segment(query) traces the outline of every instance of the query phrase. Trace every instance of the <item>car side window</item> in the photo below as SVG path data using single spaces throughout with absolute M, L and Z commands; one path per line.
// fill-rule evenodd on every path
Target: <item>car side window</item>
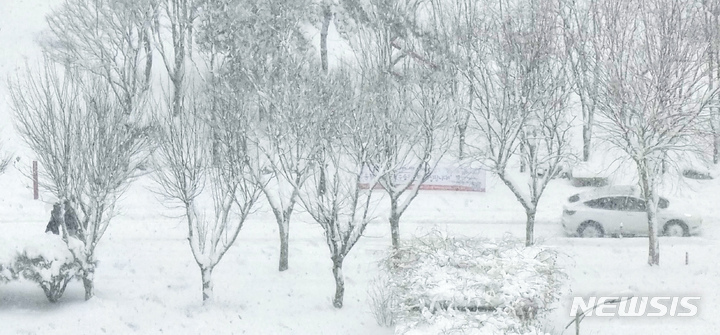
M 633 197 L 621 196 L 614 197 L 606 197 L 589 200 L 584 202 L 585 205 L 591 208 L 598 209 L 637 212 L 642 212 L 646 211 L 646 202 L 642 199 Z M 663 209 L 668 207 L 670 201 L 661 197 L 658 203 L 658 208 Z
M 585 205 L 591 208 L 600 209 L 604 208 L 603 207 L 603 202 L 604 198 L 598 198 L 600 199 L 595 199 L 587 201 L 584 202 Z
M 646 211 L 646 204 L 644 200 L 642 199 L 631 197 L 627 197 L 626 207 L 622 210 L 637 212 L 642 212 Z
M 622 211 L 645 211 L 645 203 L 643 200 L 631 197 L 623 196 L 618 196 L 614 197 L 607 197 L 599 198 L 591 200 L 584 202 L 589 207 L 597 209 L 611 210 Z
M 630 197 L 624 196 L 618 196 L 610 198 L 611 200 L 612 205 L 609 209 L 613 210 L 624 211 L 632 211 L 634 207 L 633 205 L 634 205 Z
M 613 209 L 615 210 L 626 211 L 628 207 L 628 197 L 613 197 L 613 201 L 614 205 Z
M 609 197 L 605 197 L 603 198 L 599 198 L 591 200 L 585 202 L 585 205 L 592 208 L 599 209 L 612 210 L 616 209 L 616 204 L 614 200 L 614 198 Z
M 624 207 L 626 199 L 623 198 L 625 197 L 612 197 L 610 198 L 605 198 L 609 200 L 607 200 L 607 205 L 604 207 L 609 210 L 622 210 Z

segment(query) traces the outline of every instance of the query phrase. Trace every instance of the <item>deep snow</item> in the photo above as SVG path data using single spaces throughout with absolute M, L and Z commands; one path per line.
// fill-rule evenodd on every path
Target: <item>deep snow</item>
M 13 282 L 0 286 L 0 334 L 95 334 L 99 333 L 184 334 L 392 334 L 392 330 L 377 326 L 369 311 L 367 296 L 368 283 L 378 272 L 377 262 L 390 244 L 388 224 L 380 217 L 372 223 L 345 263 L 346 287 L 346 306 L 340 310 L 332 308 L 331 299 L 334 289 L 329 256 L 320 227 L 312 223 L 304 213 L 298 213 L 291 224 L 290 271 L 277 273 L 278 242 L 277 227 L 266 205 L 260 208 L 242 230 L 239 239 L 214 272 L 215 301 L 204 307 L 201 302 L 200 275 L 185 239 L 186 227 L 174 211 L 163 208 L 146 187 L 153 185 L 148 179 L 141 179 L 133 185 L 122 201 L 121 213 L 112 224 L 98 250 L 99 267 L 96 274 L 96 297 L 85 303 L 81 282 L 71 282 L 63 298 L 56 304 L 48 303 L 41 289 L 28 282 Z M 714 334 L 719 322 L 715 317 L 720 311 L 715 299 L 720 298 L 715 279 L 720 275 L 716 262 L 720 254 L 717 224 L 718 211 L 714 196 L 720 189 L 720 181 L 697 182 L 693 191 L 684 192 L 689 208 L 705 216 L 705 230 L 702 236 L 686 238 L 661 238 L 661 267 L 651 268 L 646 265 L 647 241 L 642 238 L 606 239 L 583 239 L 563 237 L 559 225 L 562 201 L 577 190 L 565 180 L 555 180 L 549 187 L 538 214 L 537 234 L 539 243 L 559 250 L 573 295 L 586 295 L 596 292 L 603 295 L 631 291 L 639 295 L 679 294 L 701 296 L 700 314 L 692 318 L 588 318 L 582 324 L 583 334 Z M 428 191 L 420 194 L 401 222 L 404 239 L 438 229 L 456 235 L 501 238 L 506 234 L 523 237 L 522 208 L 502 184 L 490 179 L 487 193 Z M 49 215 L 49 204 L 33 200 L 28 180 L 22 178 L 15 168 L 0 176 L 3 192 L 0 198 L 0 224 L 6 238 L 23 239 L 43 232 Z M 569 319 L 569 297 L 565 297 L 565 305 L 554 313 L 548 331 L 559 334 Z M 690 265 L 685 265 L 685 251 L 689 254 Z
M 290 271 L 277 272 L 278 234 L 274 219 L 265 205 L 250 217 L 235 245 L 216 268 L 214 302 L 202 306 L 200 274 L 185 239 L 187 228 L 177 212 L 164 208 L 147 188 L 152 183 L 144 178 L 133 185 L 122 200 L 121 212 L 109 228 L 97 251 L 96 297 L 86 303 L 81 282 L 72 282 L 58 304 L 49 303 L 40 288 L 29 282 L 0 283 L 0 334 L 380 334 L 393 334 L 392 329 L 378 327 L 368 310 L 367 295 L 368 284 L 378 271 L 377 262 L 390 244 L 385 201 L 377 212 L 378 217 L 345 261 L 346 288 L 345 307 L 339 311 L 332 307 L 331 299 L 334 289 L 330 258 L 320 228 L 301 212 L 294 216 L 290 231 Z M 642 238 L 606 239 L 579 239 L 563 237 L 559 224 L 562 204 L 568 196 L 578 191 L 564 179 L 551 182 L 539 206 L 536 231 L 538 243 L 559 250 L 572 292 L 563 300 L 565 304 L 554 313 L 548 331 L 559 335 L 568 321 L 570 295 L 609 294 L 632 291 L 637 295 L 698 295 L 702 298 L 699 315 L 691 318 L 588 318 L 582 324 L 582 334 L 715 334 L 720 327 L 720 292 L 718 288 L 720 249 L 720 209 L 717 205 L 720 181 L 690 181 L 669 188 L 668 195 L 674 207 L 696 212 L 705 218 L 702 236 L 686 238 L 661 238 L 661 267 L 647 267 L 647 240 Z M 58 0 L 0 0 L 0 86 L 0 135 L 22 160 L 0 177 L 0 241 L 38 240 L 44 231 L 53 199 L 44 193 L 39 200 L 32 200 L 32 190 L 27 176 L 31 157 L 13 135 L 5 78 L 36 56 L 37 50 L 34 39 L 43 26 L 43 17 Z M 401 221 L 402 237 L 409 238 L 436 229 L 455 235 L 501 238 L 506 234 L 524 237 L 524 212 L 507 188 L 495 179 L 489 178 L 486 193 L 433 191 L 421 192 Z M 686 252 L 689 257 L 689 265 L 685 265 Z

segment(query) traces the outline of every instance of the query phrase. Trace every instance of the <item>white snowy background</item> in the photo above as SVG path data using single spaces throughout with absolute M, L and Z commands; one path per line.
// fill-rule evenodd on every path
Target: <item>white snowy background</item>
M 74 280 L 58 303 L 49 303 L 40 289 L 33 283 L 22 281 L 0 284 L 0 334 L 392 334 L 394 329 L 377 326 L 369 310 L 367 291 L 370 280 L 377 275 L 377 263 L 390 245 L 390 235 L 384 202 L 377 211 L 378 216 L 345 262 L 346 294 L 344 309 L 334 309 L 331 302 L 334 286 L 329 255 L 320 229 L 302 210 L 293 219 L 290 236 L 290 270 L 277 272 L 278 244 L 277 224 L 267 206 L 261 206 L 249 219 L 235 245 L 215 270 L 215 300 L 206 306 L 201 303 L 200 277 L 186 241 L 187 227 L 177 213 L 165 208 L 150 190 L 151 180 L 141 179 L 133 184 L 122 200 L 120 211 L 97 250 L 96 296 L 86 303 L 81 283 Z M 550 184 L 539 206 L 536 230 L 538 244 L 560 251 L 562 266 L 568 275 L 570 291 L 550 319 L 546 332 L 560 335 L 567 323 L 571 296 L 604 295 L 630 291 L 637 295 L 677 295 L 702 297 L 699 314 L 690 318 L 588 318 L 582 324 L 582 334 L 716 334 L 720 328 L 720 292 L 718 288 L 720 249 L 719 207 L 720 180 L 685 181 L 665 190 L 674 208 L 699 214 L 705 219 L 702 236 L 683 238 L 661 238 L 661 267 L 647 267 L 647 240 L 643 238 L 605 239 L 583 239 L 564 237 L 559 222 L 564 199 L 579 191 L 562 178 Z M 28 168 L 31 157 L 13 133 L 5 78 L 38 56 L 34 40 L 44 26 L 44 16 L 58 0 L 1 0 L 0 5 L 0 89 L 0 136 L 21 160 L 0 176 L 0 260 L 5 250 L 43 238 L 53 199 L 44 193 L 39 200 L 33 200 Z M 514 197 L 501 182 L 489 175 L 486 193 L 433 191 L 421 192 L 404 216 L 401 225 L 404 238 L 423 235 L 432 230 L 446 231 L 448 235 L 500 238 L 508 234 L 522 238 L 524 234 L 524 212 Z M 685 265 L 686 252 L 690 263 Z

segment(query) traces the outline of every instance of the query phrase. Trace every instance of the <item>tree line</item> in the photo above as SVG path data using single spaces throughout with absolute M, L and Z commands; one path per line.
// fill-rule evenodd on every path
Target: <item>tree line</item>
M 292 213 L 300 205 L 324 230 L 336 284 L 334 307 L 343 307 L 343 262 L 373 218 L 373 206 L 380 193 L 358 187 L 362 171 L 370 171 L 390 202 L 389 221 L 393 248 L 401 247 L 400 220 L 441 159 L 455 159 L 462 164 L 482 164 L 511 190 L 526 213 L 526 246 L 534 244 L 534 223 L 538 204 L 549 181 L 573 160 L 589 160 L 598 139 L 621 149 L 636 164 L 643 195 L 648 202 L 649 264 L 659 265 L 656 212 L 660 177 L 665 168 L 690 153 L 719 161 L 718 108 L 718 8 L 713 2 L 692 0 L 632 0 L 619 3 L 610 0 L 498 1 L 449 0 L 67 0 L 47 17 L 48 29 L 41 41 L 43 61 L 10 79 L 16 127 L 44 167 L 43 186 L 59 199 L 68 200 L 78 209 L 85 246 L 80 258 L 87 299 L 93 297 L 94 249 L 110 224 L 117 199 L 136 176 L 150 174 L 168 203 L 181 205 L 187 225 L 189 245 L 202 275 L 203 301 L 212 298 L 212 271 L 233 244 L 257 201 L 267 201 L 277 222 L 280 242 L 279 272 L 289 269 L 289 232 Z M 351 53 L 330 66 L 327 41 L 331 26 Z M 577 153 L 570 131 L 577 120 L 582 126 L 582 151 Z M 400 184 L 394 175 L 401 170 L 412 175 Z

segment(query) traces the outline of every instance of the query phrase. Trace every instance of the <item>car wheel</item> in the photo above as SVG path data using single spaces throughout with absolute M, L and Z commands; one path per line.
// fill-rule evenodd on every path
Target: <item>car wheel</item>
M 665 224 L 663 228 L 663 236 L 674 236 L 678 237 L 689 236 L 689 231 L 687 225 L 683 222 L 674 220 L 676 221 L 670 221 Z
M 578 229 L 578 235 L 585 238 L 598 237 L 604 237 L 604 231 L 602 227 L 599 223 L 592 221 L 582 223 Z

